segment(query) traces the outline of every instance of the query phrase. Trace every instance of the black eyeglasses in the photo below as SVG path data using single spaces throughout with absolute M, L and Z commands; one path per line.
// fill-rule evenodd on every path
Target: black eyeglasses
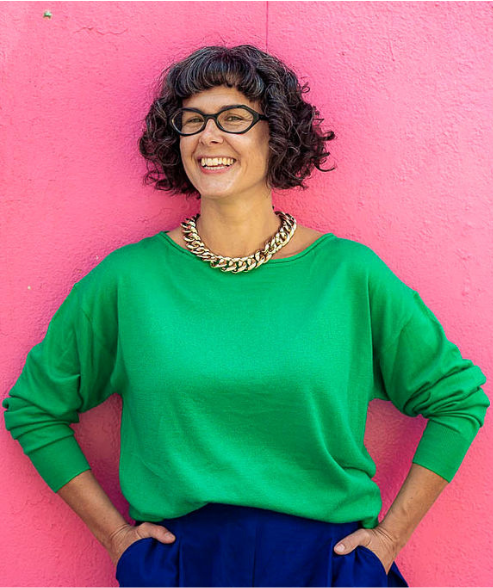
M 172 117 L 170 122 L 175 131 L 181 135 L 187 136 L 197 134 L 204 130 L 207 123 L 208 119 L 213 119 L 220 130 L 228 133 L 239 134 L 245 133 L 251 129 L 255 124 L 261 120 L 267 120 L 269 118 L 244 105 L 233 105 L 224 108 L 215 114 L 206 114 L 195 108 L 180 108 Z

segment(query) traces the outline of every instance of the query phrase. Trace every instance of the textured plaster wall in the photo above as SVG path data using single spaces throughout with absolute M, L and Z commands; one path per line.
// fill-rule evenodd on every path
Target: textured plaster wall
M 115 248 L 178 225 L 182 219 L 198 211 L 198 201 L 167 195 L 140 184 L 145 167 L 135 147 L 150 98 L 150 85 L 165 65 L 202 45 L 254 43 L 286 60 L 311 87 L 309 97 L 339 139 L 330 144 L 337 170 L 327 174 L 315 172 L 307 190 L 274 194 L 274 204 L 294 215 L 301 224 L 363 242 L 373 248 L 405 282 L 420 293 L 442 323 L 449 338 L 492 379 L 493 375 L 491 292 L 493 285 L 492 259 L 493 61 L 493 3 L 481 2 L 46 2 L 3 2 L 0 14 L 1 112 L 1 275 L 0 374 L 2 395 L 6 395 L 20 373 L 28 351 L 43 338 L 48 322 L 75 282 Z M 115 586 L 114 569 L 105 551 L 66 504 L 46 486 L 20 448 L 0 426 L 2 515 L 0 582 L 2 586 Z M 458 472 L 398 556 L 397 563 L 411 586 L 480 586 L 493 584 L 491 512 L 493 508 L 491 455 L 492 427 L 487 419 Z M 366 443 L 378 466 L 376 480 L 382 490 L 384 516 L 404 479 L 426 421 L 403 416 L 389 403 L 377 400 L 370 405 Z M 127 505 L 119 490 L 118 474 L 120 402 L 116 396 L 82 416 L 75 432 L 104 489 L 125 516 Z

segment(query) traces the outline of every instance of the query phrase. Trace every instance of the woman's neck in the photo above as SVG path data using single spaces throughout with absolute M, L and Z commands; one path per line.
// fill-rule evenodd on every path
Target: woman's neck
M 281 219 L 275 214 L 270 200 L 262 206 L 253 208 L 248 206 L 225 209 L 224 207 L 202 205 L 200 215 L 196 224 L 200 238 L 209 249 L 218 255 L 233 257 L 242 257 L 247 256 L 264 247 L 266 241 L 272 238 L 281 226 Z

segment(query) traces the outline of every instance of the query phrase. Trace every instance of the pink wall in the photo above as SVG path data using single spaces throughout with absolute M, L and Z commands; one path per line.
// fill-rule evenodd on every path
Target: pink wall
M 27 352 L 43 337 L 50 319 L 75 282 L 115 248 L 178 225 L 182 219 L 198 211 L 198 201 L 167 195 L 140 184 L 145 167 L 135 145 L 150 99 L 149 86 L 165 65 L 202 45 L 254 43 L 286 60 L 311 86 L 310 98 L 339 138 L 330 144 L 337 170 L 328 174 L 314 173 L 309 190 L 274 194 L 274 204 L 294 215 L 304 225 L 362 242 L 372 247 L 405 282 L 420 293 L 442 323 L 449 338 L 489 377 L 493 378 L 491 291 L 493 287 L 492 257 L 493 63 L 493 2 L 37 2 L 2 2 L 1 16 L 1 160 L 3 165 L 0 256 L 2 260 L 0 350 L 2 392 L 6 395 L 22 369 Z M 117 586 L 108 555 L 68 506 L 46 486 L 18 445 L 0 425 L 2 513 L 0 580 L 1 586 Z M 487 419 L 458 472 L 396 559 L 410 586 L 480 586 L 493 584 L 491 512 L 493 508 L 492 427 Z M 403 481 L 426 421 L 403 416 L 389 403 L 377 400 L 370 406 L 366 443 L 378 466 L 376 480 L 383 494 L 382 519 Z M 114 397 L 83 416 L 75 432 L 100 482 L 123 514 L 127 511 L 118 486 L 119 400 Z

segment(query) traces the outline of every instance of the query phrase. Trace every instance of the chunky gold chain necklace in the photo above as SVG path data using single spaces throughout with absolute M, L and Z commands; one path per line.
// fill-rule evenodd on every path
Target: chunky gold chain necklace
M 275 211 L 282 221 L 279 229 L 273 237 L 267 241 L 264 248 L 259 250 L 250 256 L 232 258 L 215 254 L 208 249 L 201 240 L 197 230 L 196 223 L 200 213 L 186 219 L 181 225 L 185 242 L 188 249 L 204 261 L 210 263 L 211 267 L 219 269 L 224 272 L 238 273 L 250 271 L 268 262 L 275 253 L 288 244 L 295 232 L 297 224 L 295 219 L 291 214 L 280 211 Z

